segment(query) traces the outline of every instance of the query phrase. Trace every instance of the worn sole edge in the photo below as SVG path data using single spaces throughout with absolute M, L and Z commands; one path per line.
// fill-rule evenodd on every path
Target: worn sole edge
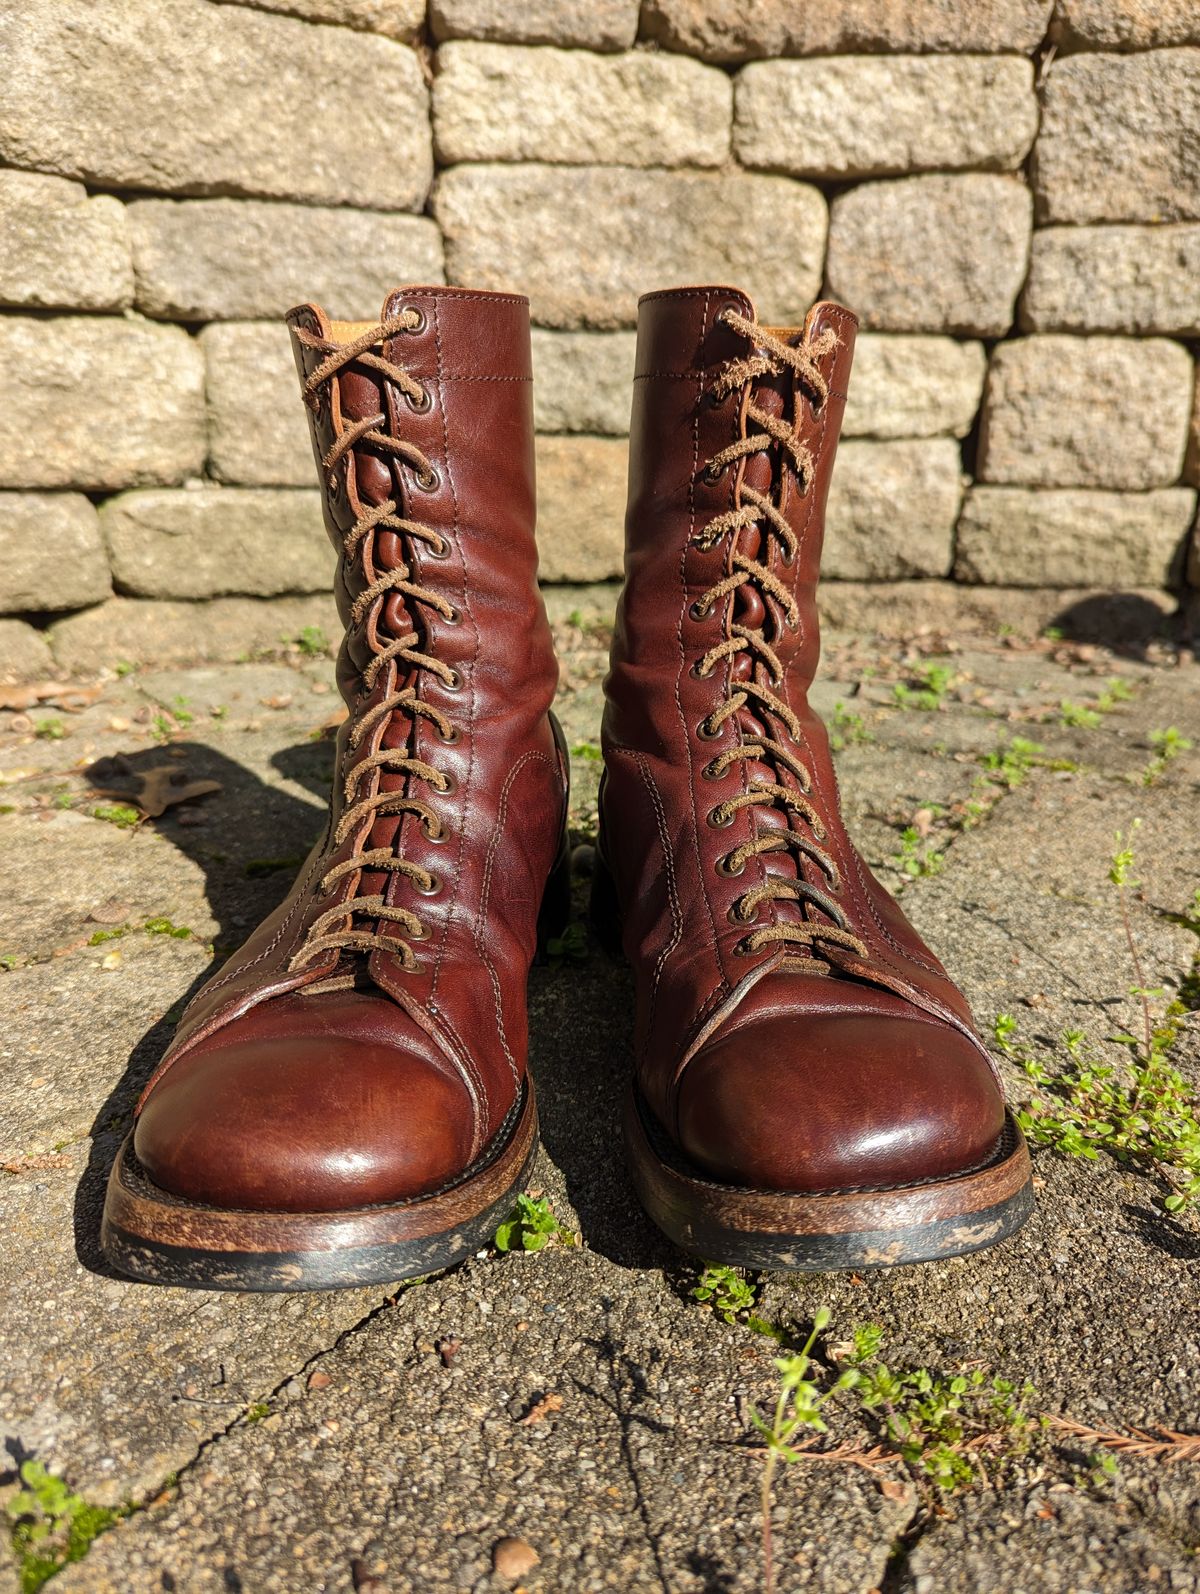
M 1020 1229 L 1032 1213 L 1034 1204 L 1029 1153 L 1019 1127 L 1007 1114 L 1005 1133 L 995 1159 L 981 1169 L 960 1176 L 897 1188 L 817 1194 L 768 1192 L 717 1183 L 662 1148 L 662 1136 L 635 1089 L 627 1097 L 624 1124 L 626 1149 L 635 1191 L 651 1219 L 681 1249 L 703 1260 L 754 1269 L 805 1272 L 874 1269 L 961 1255 L 993 1245 Z
M 155 1186 L 136 1161 L 129 1134 L 110 1174 L 101 1230 L 104 1257 L 122 1274 L 146 1282 L 172 1286 L 247 1292 L 294 1292 L 358 1287 L 422 1276 L 452 1266 L 492 1239 L 499 1223 L 508 1216 L 514 1194 L 526 1183 L 538 1144 L 538 1119 L 532 1083 L 527 1081 L 515 1121 L 501 1144 L 478 1169 L 445 1190 L 408 1201 L 334 1212 L 302 1213 L 222 1209 L 181 1200 Z

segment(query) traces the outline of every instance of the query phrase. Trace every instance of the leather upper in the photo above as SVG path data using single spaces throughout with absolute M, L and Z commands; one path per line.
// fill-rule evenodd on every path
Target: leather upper
M 640 301 L 631 440 L 625 574 L 606 686 L 601 847 L 613 876 L 637 990 L 636 1047 L 639 1086 L 660 1123 L 692 1158 L 722 1178 L 773 1188 L 829 1188 L 932 1177 L 986 1158 L 1003 1129 L 1003 1099 L 963 996 L 853 848 L 843 826 L 827 735 L 806 696 L 820 655 L 816 599 L 827 493 L 852 363 L 856 318 L 834 303 L 814 306 L 803 330 L 808 347 L 837 339 L 818 362 L 829 392 L 818 404 L 788 371 L 713 397 L 718 377 L 749 352 L 747 340 L 720 319 L 725 310 L 753 322 L 752 303 L 736 290 L 712 286 L 651 294 Z M 804 829 L 802 818 L 770 807 L 744 806 L 712 823 L 713 809 L 766 780 L 798 788 L 799 779 L 771 759 L 736 759 L 720 769 L 719 755 L 763 733 L 785 743 L 812 777 L 808 798 L 821 824 L 820 845 L 837 866 L 836 890 L 802 848 L 750 856 L 738 874 L 725 872 L 731 853 L 774 827 Z M 750 924 L 737 916 L 743 894 L 782 874 L 830 896 L 867 955 L 844 945 L 746 947 L 751 929 L 829 917 L 809 900 L 765 900 Z M 696 673 L 699 662 L 740 626 L 760 629 L 784 671 L 774 689 L 799 722 L 796 738 L 755 700 L 713 729 L 710 717 L 742 679 L 765 679 L 746 653 L 725 657 L 704 677 Z M 782 448 L 770 446 L 713 475 L 707 463 L 747 433 L 750 403 L 793 425 L 814 464 L 806 492 Z M 789 565 L 776 535 L 751 525 L 703 546 L 705 525 L 745 503 L 747 490 L 772 497 L 796 536 L 796 556 Z M 737 554 L 763 560 L 795 604 L 796 624 L 787 624 L 782 603 L 751 583 L 706 609 L 701 600 L 737 569 Z
M 340 554 L 334 590 L 346 631 L 336 675 L 350 715 L 339 736 L 329 821 L 288 897 L 192 1001 L 141 1102 L 135 1149 L 150 1174 L 190 1198 L 254 1206 L 336 1207 L 421 1193 L 468 1165 L 504 1124 L 524 1079 L 527 1036 L 525 982 L 535 950 L 539 906 L 565 820 L 565 767 L 548 712 L 558 678 L 550 634 L 536 579 L 535 498 L 528 305 L 523 297 L 433 286 L 397 291 L 385 303 L 381 325 L 415 312 L 376 352 L 415 379 L 426 399 L 416 404 L 367 361 L 354 360 L 317 389 L 309 416 L 328 532 Z M 409 959 L 388 949 L 404 928 L 387 917 L 353 919 L 386 944 L 353 954 L 331 949 L 303 964 L 296 961 L 317 920 L 339 904 L 373 895 L 422 922 Z M 372 415 L 383 416 L 381 431 L 414 446 L 433 468 L 427 479 L 411 462 L 362 440 L 329 470 L 321 463 L 347 428 Z M 319 368 L 323 354 L 304 339 L 336 341 L 340 331 L 316 305 L 304 305 L 287 316 L 302 383 Z M 376 811 L 337 843 L 336 828 L 346 806 L 348 780 L 354 801 L 380 791 L 417 797 L 437 818 L 437 830 L 416 811 Z M 409 860 L 429 878 L 423 892 L 409 874 L 368 867 L 346 871 L 322 894 L 321 880 L 356 853 L 381 849 Z M 423 539 L 381 524 L 347 554 L 346 537 L 387 500 L 429 534 Z M 408 593 L 390 589 L 357 613 L 355 600 L 402 564 L 414 586 L 441 595 L 450 616 Z M 415 650 L 443 662 L 450 680 L 397 655 L 369 681 L 370 662 L 391 642 L 412 633 Z M 408 687 L 453 728 L 448 740 L 434 718 L 401 709 L 371 713 Z M 438 784 L 370 761 L 388 748 L 437 770 Z M 305 987 L 352 977 L 355 988 L 302 996 Z M 259 1136 L 256 1148 L 229 1153 L 239 1125 Z

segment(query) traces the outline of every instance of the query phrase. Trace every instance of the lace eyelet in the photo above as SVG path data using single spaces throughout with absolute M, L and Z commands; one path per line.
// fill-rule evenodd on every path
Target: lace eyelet
M 411 411 L 416 414 L 426 414 L 432 409 L 432 397 L 428 389 L 422 388 L 420 399 L 415 399 L 411 395 L 405 394 L 406 402 Z
M 707 619 L 711 612 L 711 608 L 701 600 L 696 600 L 689 607 L 689 614 L 692 619 L 699 622 Z
M 430 544 L 425 545 L 424 551 L 428 558 L 443 560 L 449 558 L 451 546 L 448 540 L 442 537 L 436 545 Z
M 791 568 L 794 563 L 794 554 L 790 547 L 784 546 L 781 550 L 781 563 L 786 568 Z
M 450 746 L 457 745 L 460 739 L 459 730 L 452 725 L 447 733 L 438 731 L 439 739 L 443 745 Z
M 707 822 L 710 827 L 716 829 L 728 828 L 734 821 L 734 814 L 726 810 L 723 817 L 716 817 L 721 811 L 719 806 L 709 811 L 707 818 Z
M 427 841 L 436 845 L 442 845 L 447 838 L 447 831 L 445 825 L 438 822 L 437 830 L 432 829 L 426 818 L 422 817 L 421 822 Z
M 430 872 L 427 877 L 429 882 L 425 885 L 418 884 L 416 880 L 412 882 L 414 890 L 420 895 L 427 897 L 432 897 L 437 895 L 441 892 L 443 883 L 439 875 Z
M 430 465 L 427 470 L 421 470 L 415 473 L 413 480 L 417 488 L 423 492 L 430 493 L 437 491 L 441 484 L 441 478 L 436 468 Z
M 729 854 L 717 861 L 717 872 L 727 878 L 736 878 L 745 872 L 745 861 L 740 862 L 737 868 L 731 867 L 728 860 Z
M 409 335 L 419 335 L 426 329 L 427 321 L 425 314 L 418 306 L 405 306 L 400 313 L 407 316 L 416 316 L 415 322 L 403 330 Z
M 709 727 L 707 719 L 700 722 L 696 729 L 696 734 L 699 739 L 707 741 L 712 741 L 719 740 L 721 736 L 721 730 L 713 730 Z
M 756 922 L 758 917 L 758 911 L 757 907 L 752 915 L 744 916 L 739 910 L 739 904 L 735 903 L 727 912 L 727 918 L 732 924 L 743 925 Z
M 442 679 L 441 683 L 445 691 L 454 693 L 460 691 L 463 685 L 463 677 L 460 671 L 456 669 L 452 669 L 449 676 Z
M 445 624 L 450 625 L 458 625 L 462 619 L 462 612 L 455 606 L 451 606 L 449 613 L 442 616 Z
M 691 666 L 690 673 L 696 679 L 708 679 L 712 673 L 711 669 L 707 670 L 701 670 L 700 665 L 701 661 L 698 661 Z
M 705 481 L 710 484 L 714 484 L 719 481 L 724 468 L 723 466 L 715 466 L 711 463 L 706 465 L 702 474 Z
M 430 931 L 422 924 L 415 930 L 410 930 L 405 932 L 405 939 L 411 941 L 424 941 L 429 939 Z
M 453 776 L 448 774 L 443 774 L 442 777 L 443 784 L 438 788 L 439 794 L 445 796 L 452 795 L 457 789 L 457 783 Z
M 714 769 L 714 763 L 710 761 L 702 767 L 701 772 L 702 778 L 713 781 L 723 778 L 725 771 Z

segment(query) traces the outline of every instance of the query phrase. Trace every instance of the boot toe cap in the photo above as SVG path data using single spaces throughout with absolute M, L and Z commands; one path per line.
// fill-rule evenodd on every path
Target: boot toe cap
M 432 1057 L 430 1043 L 414 1025 L 394 1039 L 296 1032 L 294 1026 L 237 1020 L 172 1064 L 147 1097 L 135 1126 L 134 1151 L 150 1179 L 162 1189 L 187 1201 L 231 1209 L 294 1211 L 338 1211 L 429 1194 L 465 1169 L 472 1154 L 473 1105 L 464 1085 Z
M 951 1026 L 891 1013 L 776 1016 L 718 1035 L 689 1063 L 680 1086 L 677 1121 L 680 1146 L 693 1162 L 721 1181 L 749 1188 L 798 1192 L 850 1190 L 901 1185 L 954 1176 L 985 1163 L 1003 1134 L 1004 1100 L 984 1058 L 969 1039 Z

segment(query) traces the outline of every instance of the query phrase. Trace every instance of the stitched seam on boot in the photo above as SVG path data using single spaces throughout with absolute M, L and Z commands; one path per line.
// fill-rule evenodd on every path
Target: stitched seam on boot
M 505 1031 L 498 974 L 486 947 L 483 931 L 489 908 L 492 872 L 502 836 L 512 786 L 521 770 L 532 762 L 545 763 L 553 772 L 556 761 L 540 750 L 532 749 L 524 754 L 511 771 L 503 787 L 495 825 L 487 854 L 481 896 L 474 937 L 477 952 L 487 968 L 492 985 L 499 1038 L 516 1083 L 520 1086 L 520 1073 L 508 1043 Z
M 696 519 L 695 502 L 695 482 L 699 466 L 700 401 L 703 395 L 703 383 L 697 378 L 696 404 L 693 419 L 693 460 L 688 491 L 689 526 L 687 539 L 684 543 L 679 562 L 680 597 L 677 636 L 679 648 L 679 665 L 673 692 L 688 764 L 688 784 L 691 801 L 692 840 L 698 879 L 704 882 L 705 876 L 699 845 L 699 820 L 696 803 L 696 776 L 689 730 L 680 695 L 680 685 L 686 666 L 686 652 L 683 636 L 683 617 L 687 607 L 686 562 L 695 532 Z M 720 979 L 719 991 L 729 989 L 709 894 L 706 888 L 702 893 L 710 926 L 713 955 Z M 701 327 L 707 328 L 710 294 L 705 293 Z
M 664 944 L 655 962 L 651 983 L 649 1008 L 646 1029 L 647 1043 L 653 1033 L 658 991 L 666 962 L 680 943 L 683 933 L 683 917 L 663 804 L 645 755 L 632 749 L 612 748 L 613 754 L 624 753 L 632 759 L 649 794 L 654 811 L 663 859 L 663 870 L 666 877 L 672 924 L 672 934 Z

